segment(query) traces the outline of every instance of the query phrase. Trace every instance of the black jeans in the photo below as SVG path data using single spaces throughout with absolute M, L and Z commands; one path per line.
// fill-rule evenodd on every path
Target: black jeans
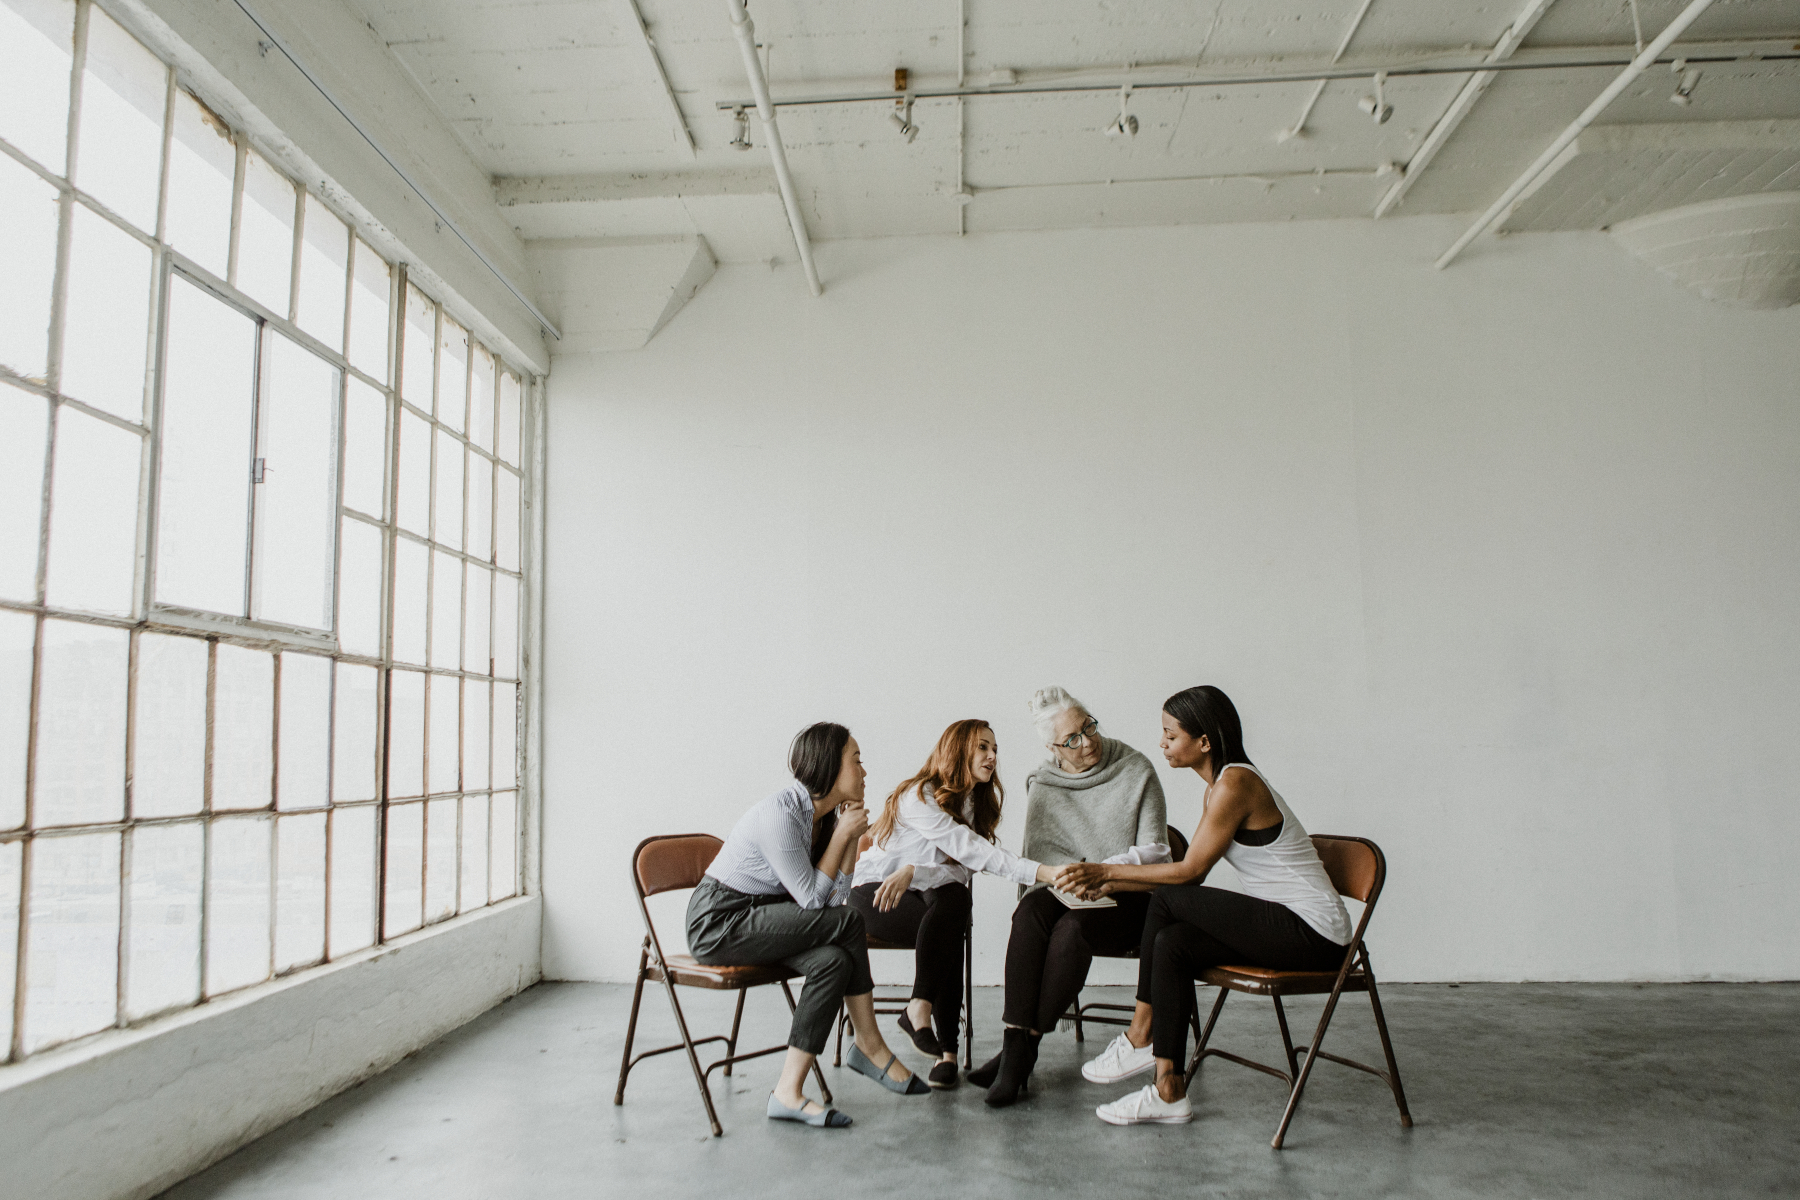
M 878 912 L 872 898 L 880 884 L 868 883 L 852 889 L 849 904 L 860 913 L 869 936 L 882 941 L 912 945 L 915 952 L 915 977 L 911 997 L 932 1003 L 932 1023 L 944 1052 L 954 1054 L 957 1047 L 963 983 L 963 947 L 972 905 L 971 891 L 966 885 L 953 883 L 923 891 L 908 890 L 893 910 Z
M 1142 929 L 1137 1001 L 1153 1004 L 1153 1045 L 1155 1057 L 1174 1061 L 1177 1071 L 1186 1068 L 1186 1041 L 1194 999 L 1194 982 L 1206 967 L 1231 964 L 1286 970 L 1335 970 L 1342 965 L 1346 948 L 1327 939 L 1284 905 L 1211 886 L 1162 887 L 1153 893 Z
M 708 965 L 762 965 L 780 963 L 806 977 L 792 1020 L 787 1046 L 817 1055 L 822 1052 L 844 996 L 868 994 L 872 988 L 863 922 L 858 913 L 845 905 L 803 910 L 787 895 L 753 896 L 738 892 L 707 875 L 692 892 L 687 913 L 688 946 L 696 961 Z
M 1115 895 L 1116 908 L 1068 909 L 1045 887 L 1026 893 L 1015 909 L 1006 957 L 1003 1022 L 1048 1034 L 1081 991 L 1094 956 L 1124 956 L 1139 943 L 1149 899 L 1149 893 L 1122 893 Z

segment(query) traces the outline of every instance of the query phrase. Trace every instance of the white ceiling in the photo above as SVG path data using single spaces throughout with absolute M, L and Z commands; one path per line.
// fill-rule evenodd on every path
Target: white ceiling
M 1368 80 L 1328 83 L 1301 138 L 1277 140 L 1300 116 L 1311 82 L 1137 92 L 1129 103 L 1141 126 L 1133 140 L 1101 136 L 1119 107 L 1116 93 L 921 100 L 914 113 L 921 134 L 909 145 L 888 125 L 885 103 L 783 108 L 780 119 L 810 232 L 819 239 L 992 229 L 1368 216 L 1454 97 L 1466 75 L 1396 78 L 1386 89 L 1396 115 L 1379 127 L 1355 107 Z M 526 238 L 704 236 L 725 261 L 793 257 L 764 148 L 741 154 L 728 147 L 735 126 L 716 104 L 749 96 L 723 0 L 639 0 L 697 151 L 690 151 L 628 0 L 344 0 L 372 26 L 499 187 L 505 214 Z M 916 87 L 957 82 L 959 15 L 966 10 L 962 76 L 977 84 L 1002 68 L 1033 78 L 1076 72 L 1123 81 L 1128 70 L 1291 70 L 1328 63 L 1362 0 L 1086 0 L 878 2 L 870 0 L 752 0 L 751 13 L 768 54 L 775 96 L 890 90 L 895 67 L 908 67 Z M 1503 73 L 1412 186 L 1399 213 L 1482 210 L 1606 84 L 1618 68 Z M 1650 71 L 1601 118 L 1608 125 L 1800 120 L 1800 62 L 1708 65 L 1688 108 L 1668 103 L 1675 80 L 1666 68 Z M 1485 52 L 1509 26 L 1524 0 L 1375 0 L 1342 61 L 1370 65 L 1428 53 Z M 1627 0 L 1555 0 L 1524 46 L 1630 48 L 1633 24 Z M 1800 46 L 1800 0 L 1718 0 L 1683 43 L 1779 38 Z M 1562 191 L 1591 176 L 1618 191 L 1620 172 L 1655 172 L 1659 160 L 1642 146 L 1604 170 L 1571 176 Z M 1743 170 L 1724 189 L 1800 189 L 1800 174 Z M 1638 0 L 1647 37 L 1683 8 L 1681 0 Z M 1563 195 L 1560 212 L 1600 216 L 1606 208 Z M 1657 206 L 1654 178 L 1635 203 L 1644 212 Z

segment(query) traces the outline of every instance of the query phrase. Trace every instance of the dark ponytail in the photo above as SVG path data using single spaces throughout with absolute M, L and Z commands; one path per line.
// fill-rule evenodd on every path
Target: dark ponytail
M 1191 738 L 1205 736 L 1210 742 L 1214 777 L 1230 763 L 1251 763 L 1244 748 L 1241 721 L 1233 703 L 1223 691 L 1210 684 L 1186 689 L 1170 697 L 1163 706 L 1163 711 L 1173 718 Z

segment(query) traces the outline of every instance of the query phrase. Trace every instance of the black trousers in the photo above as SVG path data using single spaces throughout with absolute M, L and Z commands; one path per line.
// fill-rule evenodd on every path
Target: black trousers
M 938 1041 L 946 1053 L 956 1053 L 963 986 L 963 946 L 972 906 L 971 890 L 965 885 L 953 883 L 922 891 L 908 890 L 894 908 L 886 912 L 877 911 L 873 899 L 879 884 L 871 882 L 852 889 L 849 902 L 862 916 L 868 935 L 882 941 L 912 945 L 915 951 L 915 979 L 910 997 L 932 1003 L 932 1021 Z
M 1174 1061 L 1177 1069 L 1185 1069 L 1195 981 L 1208 966 L 1235 964 L 1286 970 L 1335 970 L 1342 965 L 1346 948 L 1327 939 L 1284 905 L 1211 886 L 1161 887 L 1152 894 L 1141 934 L 1137 1001 L 1153 1004 L 1153 1045 L 1155 1057 Z
M 1116 908 L 1070 909 L 1055 898 L 1047 887 L 1027 892 L 1015 909 L 1006 957 L 1003 1019 L 1006 1024 L 1049 1033 L 1079 994 L 1095 955 L 1124 956 L 1139 943 L 1149 901 L 1149 893 L 1119 893 Z

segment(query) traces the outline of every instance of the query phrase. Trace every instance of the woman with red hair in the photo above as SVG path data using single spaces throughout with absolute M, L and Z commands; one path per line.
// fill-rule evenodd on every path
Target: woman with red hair
M 956 1053 L 963 982 L 962 946 L 971 908 L 970 882 L 975 871 L 998 875 L 1025 886 L 1050 880 L 1055 868 L 1021 858 L 994 842 L 1004 791 L 997 777 L 997 741 L 987 721 L 957 720 L 944 731 L 925 766 L 891 793 L 881 817 L 869 828 L 873 845 L 858 861 L 849 902 L 861 913 L 870 936 L 915 947 L 915 979 L 911 999 L 898 1024 L 920 1050 L 936 1060 L 927 1077 L 933 1089 L 957 1086 Z

